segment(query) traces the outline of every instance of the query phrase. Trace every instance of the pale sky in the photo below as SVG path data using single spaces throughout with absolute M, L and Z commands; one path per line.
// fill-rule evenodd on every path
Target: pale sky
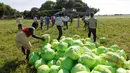
M 99 8 L 101 10 L 96 14 L 130 14 L 130 7 L 129 9 L 130 5 L 130 0 L 81 0 L 84 2 L 88 4 L 88 6 L 95 7 L 95 8 Z M 4 2 L 2 3 L 9 5 L 13 8 L 19 11 L 29 10 L 33 7 L 37 7 L 40 8 L 42 4 L 46 1 L 48 0 L 0 0 L 0 2 Z M 55 1 L 57 0 L 53 0 L 51 1 Z

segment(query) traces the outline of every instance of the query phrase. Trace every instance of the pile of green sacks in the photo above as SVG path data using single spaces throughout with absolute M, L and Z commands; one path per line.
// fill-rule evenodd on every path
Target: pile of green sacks
M 72 38 L 63 36 L 60 41 L 58 41 L 55 39 L 53 39 L 50 43 L 50 38 L 47 38 L 47 41 L 45 41 L 44 40 L 43 45 L 39 50 L 31 52 L 29 56 L 29 63 L 37 69 L 37 73 L 130 73 L 130 60 L 127 60 L 127 56 L 124 50 L 119 48 L 117 45 L 113 45 L 109 47 L 107 47 L 103 46 L 103 43 L 107 43 L 106 38 L 101 38 L 101 41 L 100 39 L 98 44 L 98 42 L 94 43 L 90 38 L 84 38 L 86 39 L 79 37 L 81 36 L 75 35 Z M 50 37 L 49 35 L 48 37 Z

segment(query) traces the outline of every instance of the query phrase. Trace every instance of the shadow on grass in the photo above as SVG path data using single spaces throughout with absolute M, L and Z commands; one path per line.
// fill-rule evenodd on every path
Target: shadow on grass
M 37 73 L 37 70 L 29 64 L 28 64 L 26 69 L 26 73 Z
M 3 67 L 0 68 L 0 73 L 9 73 L 16 70 L 16 69 L 20 64 L 24 64 L 25 63 L 23 59 L 23 61 L 18 61 L 16 58 L 15 60 L 9 61 L 5 63 Z
M 0 73 L 10 73 L 15 72 L 17 68 L 21 65 L 23 65 L 27 63 L 23 60 L 18 61 L 20 60 L 16 59 L 14 59 L 16 60 L 9 61 L 5 63 L 3 67 L 0 67 Z M 29 64 L 27 64 L 26 69 L 26 73 L 36 73 L 36 69 L 32 68 L 31 67 Z

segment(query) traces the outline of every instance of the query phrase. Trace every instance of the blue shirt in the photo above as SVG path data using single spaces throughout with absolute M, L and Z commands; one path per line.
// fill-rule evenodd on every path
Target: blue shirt
M 50 22 L 50 18 L 51 17 L 47 16 L 45 18 L 45 24 L 49 24 Z

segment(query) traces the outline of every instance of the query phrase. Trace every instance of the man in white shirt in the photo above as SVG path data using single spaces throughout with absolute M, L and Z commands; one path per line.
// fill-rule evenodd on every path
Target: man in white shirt
M 44 17 L 42 15 L 40 18 L 40 23 L 41 27 L 40 28 L 42 29 L 44 21 Z
M 34 22 L 38 22 L 37 17 L 34 17 Z
M 92 13 L 89 15 L 91 16 L 88 20 L 88 25 L 89 31 L 88 36 L 90 39 L 91 35 L 91 31 L 93 35 L 94 42 L 96 42 L 96 31 L 97 23 L 97 19 L 94 18 L 94 14 Z
M 34 20 L 33 24 L 36 24 L 38 27 L 38 20 L 36 16 L 35 16 L 33 20 Z
M 68 29 L 68 25 L 69 17 L 68 16 L 64 16 L 64 22 L 63 20 L 65 27 L 66 25 L 67 30 Z
M 59 35 L 57 39 L 57 40 L 61 40 L 60 39 L 62 35 L 62 27 L 64 19 L 62 16 L 62 14 L 59 14 L 58 17 L 55 18 L 55 23 L 57 26 L 58 32 L 59 30 Z
M 22 28 L 22 19 L 19 15 L 16 20 L 16 21 L 18 25 L 18 30 L 20 31 Z

